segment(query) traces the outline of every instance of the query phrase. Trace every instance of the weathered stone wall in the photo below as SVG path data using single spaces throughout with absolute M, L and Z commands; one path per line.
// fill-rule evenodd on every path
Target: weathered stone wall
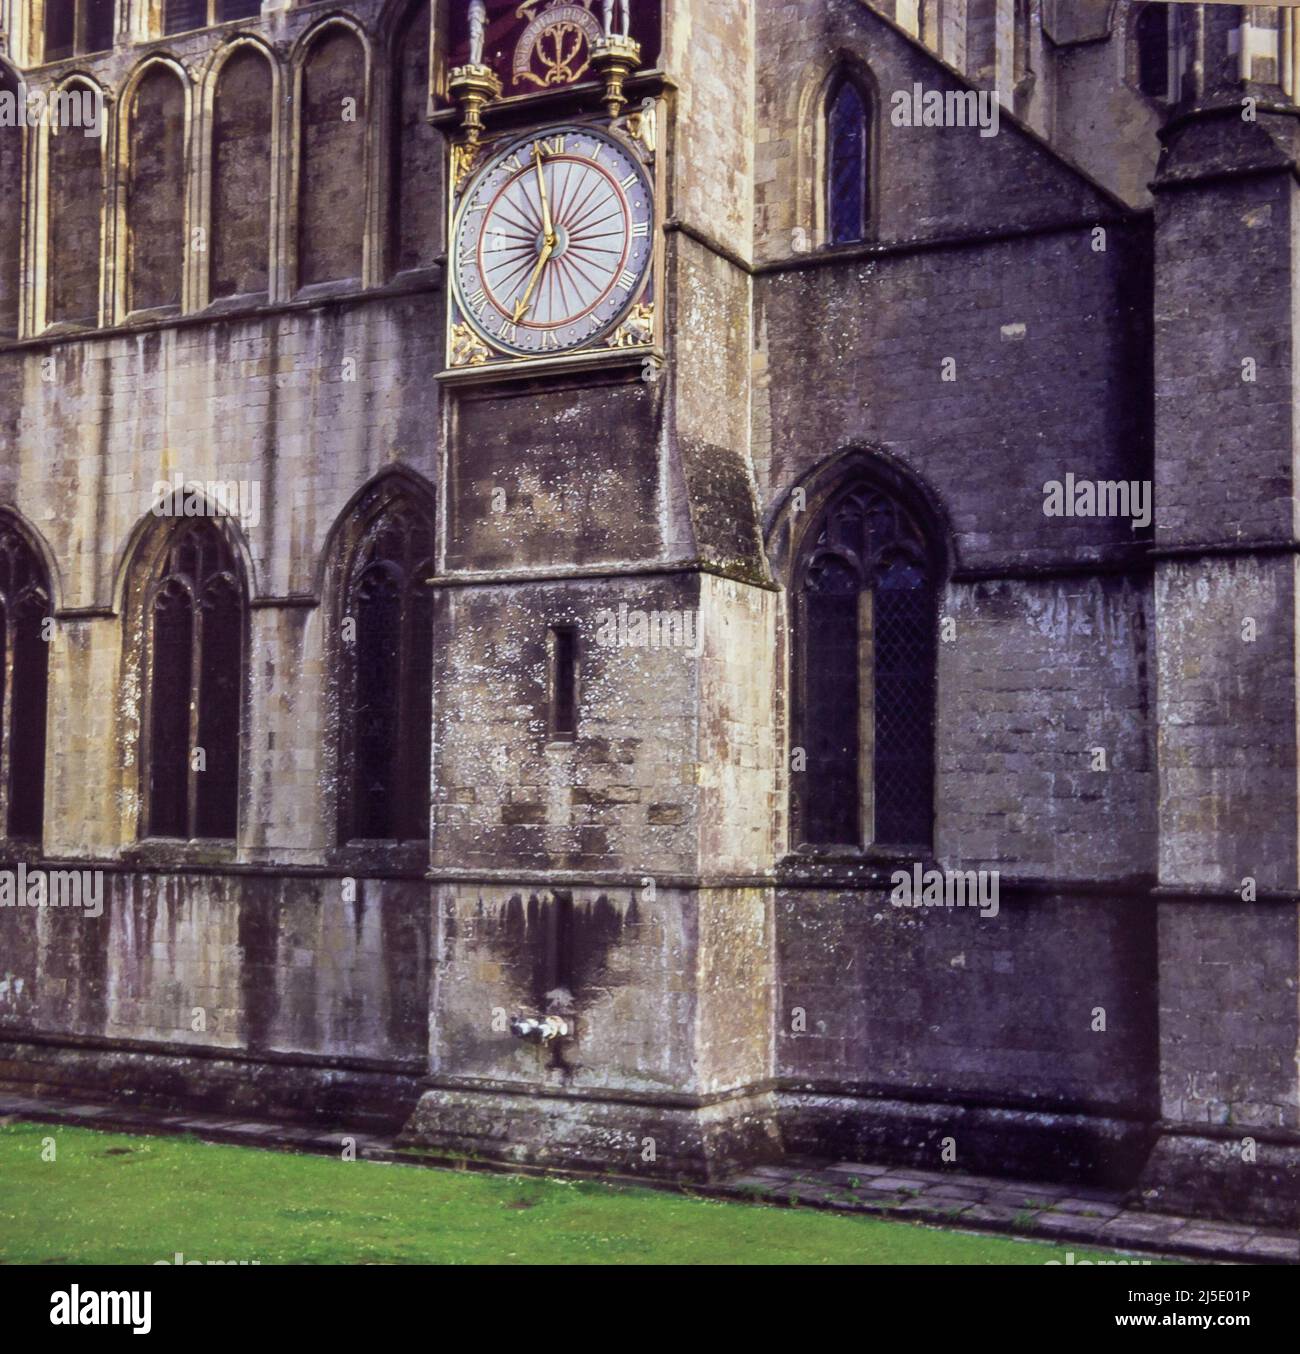
M 319 38 L 310 53 L 302 78 L 303 116 L 299 178 L 297 265 L 300 286 L 362 278 L 363 269 L 366 203 L 364 175 L 357 173 L 367 162 L 365 55 L 360 40 L 350 32 L 335 28 Z M 349 100 L 357 110 L 351 118 L 339 115 Z
M 617 627 L 622 607 L 635 625 L 637 613 L 682 618 L 698 633 L 698 578 L 679 577 L 464 588 L 439 588 L 435 629 L 434 864 L 446 868 L 600 869 L 645 872 L 690 871 L 696 861 L 699 826 L 698 665 L 686 648 L 619 645 Z M 578 724 L 576 738 L 552 740 L 548 727 L 547 626 L 569 624 L 579 628 Z
M 791 1146 L 811 1150 L 865 1145 L 889 1159 L 938 1166 L 945 1137 L 955 1141 L 958 1161 L 968 1170 L 1123 1178 L 1141 1165 L 1140 1141 L 1155 1109 L 1156 1039 L 1156 930 L 1154 909 L 1139 894 L 1024 890 L 1002 883 L 996 916 L 965 909 L 896 907 L 887 881 L 878 889 L 788 887 L 778 893 L 777 1054 L 792 1116 L 786 1131 Z
M 771 717 L 774 595 L 766 590 L 692 574 L 607 581 L 439 588 L 435 641 L 435 867 L 630 871 L 639 873 L 761 870 L 770 862 L 775 748 Z M 548 729 L 547 625 L 574 625 L 579 631 L 578 729 L 574 739 L 555 740 Z
M 773 264 L 755 283 L 757 373 L 753 457 L 766 518 L 800 527 L 788 496 L 835 453 L 854 446 L 885 458 L 928 490 L 950 533 L 952 579 L 940 605 L 935 854 L 940 863 L 999 872 L 1000 914 L 893 908 L 887 894 L 853 882 L 872 877 L 871 863 L 817 867 L 787 857 L 778 898 L 778 1063 L 788 1144 L 807 1150 L 862 1150 L 933 1165 L 948 1134 L 968 1168 L 1131 1179 L 1141 1164 L 1155 1107 L 1156 916 L 1140 890 L 1155 872 L 1155 749 L 1150 574 L 1138 559 L 1152 533 L 1123 518 L 1045 516 L 1045 486 L 1065 479 L 1151 481 L 1150 239 L 1146 228 L 1006 119 L 998 135 L 878 125 L 876 244 L 821 258 L 794 239 L 801 224 L 815 244 L 817 147 L 806 140 L 809 101 L 846 45 L 864 58 L 883 100 L 895 88 L 959 86 L 912 44 L 848 6 L 828 5 L 796 22 L 777 12 L 762 31 L 806 83 L 760 79 L 760 121 L 770 119 L 759 163 L 758 253 Z M 1065 882 L 1109 879 L 1115 889 L 1072 893 Z M 986 39 L 996 39 L 996 7 L 988 6 Z
M 599 382 L 579 381 L 462 392 L 456 395 L 448 467 L 448 519 L 444 563 L 450 570 L 592 565 L 686 557 L 689 541 L 672 540 L 675 515 L 666 502 L 662 472 L 656 461 L 662 438 L 662 388 L 639 379 L 639 368 L 628 378 Z M 598 436 L 596 428 L 618 429 L 618 435 Z
M 917 252 L 900 250 L 771 273 L 756 286 L 756 340 L 766 371 L 756 398 L 754 441 L 760 491 L 768 512 L 786 490 L 832 453 L 848 445 L 880 447 L 933 489 L 950 520 L 960 563 L 969 567 L 1059 562 L 1134 543 L 1130 521 L 1113 517 L 1044 517 L 1044 485 L 1071 473 L 1083 480 L 1150 478 L 1149 432 L 1141 424 L 1149 403 L 1149 357 L 1143 360 L 1141 298 L 1150 289 L 1142 242 L 1111 226 L 1107 253 L 1093 253 L 1090 230 L 1081 222 L 1078 228 L 972 249 L 971 245 Z M 803 370 L 819 373 L 817 389 L 797 378 Z
M 1156 540 L 1160 546 L 1243 543 L 1293 537 L 1296 526 L 1296 346 L 1292 334 L 1298 225 L 1297 186 L 1287 175 L 1237 177 L 1208 191 L 1187 191 L 1174 183 L 1157 206 L 1155 334 L 1156 412 L 1160 441 L 1156 469 L 1160 514 Z M 1186 161 L 1208 174 L 1230 167 L 1240 154 L 1261 165 L 1280 159 L 1286 144 L 1274 145 L 1273 135 L 1291 134 L 1221 117 L 1189 127 L 1169 145 L 1174 166 Z M 1206 409 L 1231 410 L 1231 416 L 1206 420 Z
M 1205 10 L 1206 110 L 1169 134 L 1156 181 L 1155 447 L 1158 503 L 1155 602 L 1160 781 L 1161 1135 L 1143 1174 L 1143 1189 L 1163 1207 L 1199 1206 L 1225 1217 L 1243 1213 L 1294 1224 L 1300 1192 L 1297 984 L 1296 577 L 1296 357 L 1293 333 L 1296 274 L 1295 118 L 1265 113 L 1253 121 L 1242 113 L 1238 30 L 1227 12 Z
M 96 188 L 104 180 L 102 142 L 75 128 L 60 128 L 48 136 L 48 226 L 48 257 L 59 260 L 59 266 L 45 274 L 37 267 L 29 241 L 27 277 L 44 281 L 49 323 L 97 324 L 100 313 L 100 279 L 103 203 Z
M 0 1076 L 16 1083 L 49 1085 L 84 1094 L 115 1090 L 157 1105 L 211 1104 L 216 1109 L 290 1113 L 302 1118 L 338 1111 L 348 1092 L 311 1095 L 282 1096 L 254 1069 L 259 1061 L 323 1078 L 316 1090 L 326 1090 L 331 1068 L 390 1075 L 388 1093 L 371 1083 L 368 1096 L 348 1104 L 349 1113 L 378 1118 L 394 1115 L 392 1087 L 422 1070 L 428 1042 L 429 889 L 420 883 L 305 875 L 273 877 L 200 872 L 160 874 L 110 868 L 102 872 L 102 915 L 93 918 L 83 909 L 0 908 Z M 14 1043 L 33 1046 L 27 1060 L 9 1050 Z
M 656 1095 L 705 1095 L 740 1088 L 767 1075 L 771 1019 L 769 990 L 752 984 L 748 971 L 755 961 L 770 969 L 771 934 L 762 891 L 720 890 L 698 894 L 646 883 L 612 890 L 580 887 L 524 893 L 501 886 L 444 885 L 440 889 L 440 952 L 435 978 L 439 997 L 431 1064 L 435 1076 L 493 1078 L 519 1086 L 533 1084 L 580 1093 L 597 1089 Z M 512 1037 L 502 1018 L 548 1010 L 576 1011 L 575 1037 L 550 1049 Z M 557 930 L 572 942 L 566 955 L 557 951 Z M 566 991 L 572 1002 L 551 998 L 556 990 Z
M 987 862 L 1010 874 L 1074 880 L 1151 877 L 1155 870 L 1156 783 L 1150 603 L 1142 576 L 1133 581 L 1113 577 L 982 582 L 950 590 L 946 614 L 954 621 L 953 641 L 940 645 L 936 847 L 941 859 Z
M 1137 84 L 1137 52 L 1130 33 L 1140 5 L 1127 0 L 1114 4 L 1088 0 L 1058 0 L 1052 32 L 1055 39 L 1053 119 L 1050 135 L 1055 146 L 1131 205 L 1142 206 L 1151 202 L 1149 186 L 1155 172 L 1159 148 L 1157 135 L 1166 113 L 1160 101 L 1143 94 Z M 1170 11 L 1195 9 L 1189 5 L 1168 5 Z
M 1160 1022 L 1160 1087 L 1162 1118 L 1172 1123 L 1222 1128 L 1239 1140 L 1253 1131 L 1294 1130 L 1300 1126 L 1300 1103 L 1296 1095 L 1295 1059 L 1300 1033 L 1295 981 L 1280 976 L 1293 966 L 1299 932 L 1295 904 L 1276 901 L 1256 906 L 1178 900 L 1160 907 L 1159 938 L 1162 976 Z
M 1295 627 L 1296 609 L 1296 564 L 1293 558 L 1213 558 L 1165 562 L 1157 578 L 1160 770 L 1160 879 L 1167 884 L 1215 886 L 1240 893 L 1245 879 L 1255 880 L 1256 891 L 1297 888 Z
M 49 548 L 59 624 L 52 657 L 44 853 L 107 866 L 105 916 L 0 911 L 0 1079 L 274 1113 L 413 1118 L 414 1139 L 520 1159 L 706 1174 L 777 1150 L 777 1099 L 790 1148 L 934 1162 L 944 1135 L 980 1170 L 1133 1179 L 1161 1115 L 1188 1128 L 1288 1134 L 1296 1123 L 1295 900 L 1274 896 L 1253 907 L 1227 895 L 1246 873 L 1275 891 L 1296 888 L 1293 509 L 1293 186 L 1281 171 L 1142 215 L 1161 110 L 1135 93 L 1123 33 L 1077 25 L 1059 48 L 1017 56 L 1004 0 L 945 11 L 941 49 L 1088 165 L 1095 182 L 1006 115 L 999 134 L 892 126 L 893 91 L 967 87 L 904 29 L 932 36 L 933 6 L 888 2 L 889 24 L 857 0 L 744 6 L 672 0 L 665 12 L 659 155 L 663 158 L 665 367 L 441 392 L 442 145 L 424 123 L 419 53 L 386 47 L 400 17 L 373 0 L 311 45 L 312 10 L 279 10 L 249 25 L 272 39 L 277 121 L 209 121 L 211 34 L 176 38 L 191 131 L 179 200 L 167 141 L 140 147 L 134 172 L 159 193 L 150 242 L 223 215 L 226 226 L 155 301 L 217 311 L 81 334 L 39 332 L 47 320 L 123 320 L 130 298 L 129 176 L 96 195 L 100 145 L 77 134 L 38 143 L 54 182 L 27 222 L 68 266 L 29 250 L 24 339 L 0 355 L 0 493 Z M 1001 872 L 999 915 L 891 906 L 886 861 L 790 859 L 786 828 L 788 555 L 761 535 L 799 532 L 791 495 L 850 447 L 887 465 L 933 507 L 945 561 L 937 709 L 937 860 Z M 131 562 L 149 543 L 155 482 L 172 476 L 256 484 L 261 514 L 237 533 L 251 594 L 240 839 L 233 848 L 139 843 L 140 620 Z M 431 851 L 338 846 L 332 588 L 339 520 L 369 480 L 398 464 L 424 481 L 438 505 Z M 871 240 L 822 251 L 820 97 L 845 54 L 878 94 Z M 1046 517 L 1044 487 L 1067 477 L 1155 482 L 1160 546 L 1275 538 L 1269 558 L 1149 562 L 1152 532 L 1121 517 Z M 548 630 L 578 630 L 577 731 L 554 738 Z M 512 1036 L 508 1018 L 551 1009 L 575 1020 L 569 1040 L 548 1049 Z M 118 93 L 140 56 L 126 46 L 89 64 Z M 1243 148 L 1210 140 L 1201 156 L 1229 169 Z M 1215 895 L 1151 900 L 1157 867 L 1164 885 Z M 654 616 L 661 642 L 643 646 L 626 630 Z M 1255 166 L 1282 170 L 1286 156 L 1261 140 Z M 1240 639 L 1243 608 L 1260 626 L 1253 650 Z M 252 241 L 271 226 L 265 267 Z M 1241 391 L 1244 357 L 1261 378 Z
M 247 848 L 279 860 L 317 859 L 333 838 L 319 784 L 325 689 L 321 661 L 324 620 L 318 608 L 327 540 L 353 495 L 369 479 L 397 461 L 436 481 L 437 393 L 426 377 L 438 352 L 438 306 L 429 294 L 301 309 L 68 342 L 30 343 L 1 363 L 5 496 L 44 537 L 56 562 L 60 625 L 52 671 L 50 743 L 55 773 L 47 776 L 46 848 L 61 855 L 111 855 L 136 838 L 134 745 L 140 696 L 122 648 L 132 553 L 150 527 L 157 481 L 242 481 L 258 490 L 260 517 L 241 526 L 251 568 L 253 662 L 249 665 L 249 732 L 242 820 Z M 79 749 L 74 777 L 58 774 L 64 755 Z

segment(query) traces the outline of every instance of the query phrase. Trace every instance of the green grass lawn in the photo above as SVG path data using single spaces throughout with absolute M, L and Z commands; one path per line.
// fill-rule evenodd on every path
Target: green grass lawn
M 0 1264 L 152 1263 L 182 1254 L 187 1260 L 275 1263 L 616 1264 L 1041 1264 L 1074 1249 L 1076 1260 L 1106 1258 L 1102 1253 L 949 1231 L 861 1216 L 707 1200 L 682 1194 L 621 1185 L 339 1160 L 207 1143 L 190 1138 L 134 1136 L 61 1126 L 13 1122 L 0 1124 Z M 55 1141 L 56 1160 L 42 1160 L 43 1143 Z

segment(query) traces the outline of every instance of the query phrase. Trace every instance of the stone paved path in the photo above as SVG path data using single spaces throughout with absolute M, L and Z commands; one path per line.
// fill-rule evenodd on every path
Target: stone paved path
M 709 1186 L 690 1186 L 694 1194 L 857 1212 L 972 1231 L 1004 1233 L 1036 1240 L 1079 1243 L 1086 1247 L 1199 1260 L 1256 1264 L 1300 1264 L 1300 1233 L 1154 1213 L 1125 1206 L 1121 1192 L 1078 1186 L 1012 1181 L 998 1178 L 859 1163 L 792 1158 L 779 1166 L 765 1166 Z M 62 1123 L 107 1130 L 146 1133 L 189 1133 L 209 1141 L 336 1155 L 345 1136 L 353 1140 L 360 1159 L 447 1166 L 446 1158 L 397 1147 L 390 1136 L 280 1124 L 212 1114 L 169 1114 L 116 1105 L 77 1103 L 0 1091 L 0 1117 Z

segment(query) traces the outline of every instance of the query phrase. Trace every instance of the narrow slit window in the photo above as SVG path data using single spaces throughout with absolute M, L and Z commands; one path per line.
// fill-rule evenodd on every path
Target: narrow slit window
M 576 627 L 567 625 L 551 627 L 551 733 L 554 740 L 573 739 L 577 733 L 578 703 L 578 636 Z
M 1152 3 L 1146 6 L 1139 16 L 1135 30 L 1136 38 L 1139 88 L 1146 95 L 1162 99 L 1170 98 L 1171 77 L 1169 12 L 1165 5 Z
M 21 284 L 21 241 L 23 221 L 22 183 L 23 131 L 19 126 L 0 127 L 0 337 L 15 337 L 18 331 Z M 0 62 L 0 97 L 16 106 L 23 92 L 18 79 L 8 67 Z

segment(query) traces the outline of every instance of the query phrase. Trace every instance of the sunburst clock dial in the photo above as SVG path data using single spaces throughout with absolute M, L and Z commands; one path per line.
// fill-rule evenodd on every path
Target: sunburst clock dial
M 642 295 L 652 265 L 653 191 L 649 177 L 636 152 L 614 137 L 588 126 L 555 127 L 514 141 L 492 156 L 468 185 L 458 208 L 453 230 L 455 299 L 462 318 L 485 342 L 509 357 L 531 357 L 562 354 L 595 344 L 614 331 Z

